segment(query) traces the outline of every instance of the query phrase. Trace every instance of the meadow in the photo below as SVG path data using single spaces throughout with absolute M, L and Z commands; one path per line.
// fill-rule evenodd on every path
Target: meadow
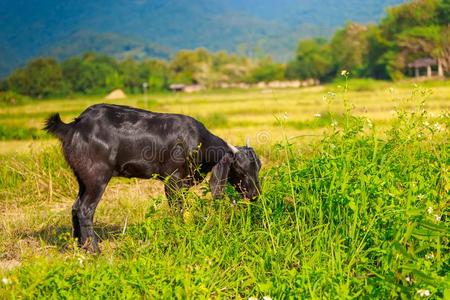
M 0 279 L 0 298 L 64 298 L 179 299 L 240 298 L 246 299 L 353 298 L 450 299 L 449 226 L 450 201 L 449 160 L 450 85 L 448 81 L 418 84 L 344 80 L 338 83 L 301 89 L 265 90 L 218 90 L 189 94 L 162 93 L 111 101 L 96 97 L 44 100 L 27 100 L 16 105 L 0 105 Z M 78 249 L 71 235 L 71 206 L 78 192 L 75 179 L 65 163 L 56 140 L 40 130 L 44 120 L 51 112 L 59 112 L 65 122 L 69 121 L 90 105 L 99 102 L 124 104 L 156 111 L 182 113 L 197 117 L 215 134 L 236 145 L 242 145 L 248 137 L 263 161 L 261 178 L 263 193 L 255 203 L 242 202 L 231 187 L 224 200 L 212 201 L 206 184 L 195 187 L 184 197 L 185 209 L 182 216 L 173 213 L 167 205 L 162 184 L 155 180 L 112 179 L 95 215 L 95 229 L 101 241 L 102 254 L 93 255 Z

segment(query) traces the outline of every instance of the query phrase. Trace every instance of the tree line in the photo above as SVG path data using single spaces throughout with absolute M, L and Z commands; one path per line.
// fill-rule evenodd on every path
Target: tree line
M 287 64 L 286 77 L 290 78 L 303 77 L 312 77 L 327 80 L 333 78 L 342 70 L 351 70 L 353 76 L 379 79 L 396 80 L 402 79 L 405 75 L 408 63 L 420 58 L 432 58 L 439 61 L 447 75 L 450 67 L 450 0 L 416 0 L 397 6 L 388 8 L 386 15 L 378 24 L 365 25 L 353 23 L 348 23 L 344 28 L 337 30 L 330 40 L 318 38 L 299 41 L 295 59 Z
M 38 58 L 31 61 L 25 66 L 16 70 L 7 78 L 0 82 L 0 91 L 11 91 L 21 94 L 39 98 L 64 96 L 72 94 L 80 94 L 89 95 L 106 93 L 116 88 L 121 88 L 130 93 L 141 93 L 145 82 L 150 91 L 160 91 L 168 89 L 170 83 L 199 84 L 212 88 L 222 83 L 233 83 L 237 82 L 252 83 L 263 81 L 304 79 L 313 78 L 323 81 L 332 80 L 343 69 L 352 71 L 353 76 L 392 80 L 403 79 L 408 63 L 418 58 L 427 57 L 436 59 L 441 62 L 445 72 L 449 73 L 450 59 L 450 0 L 417 0 L 388 9 L 385 17 L 377 24 L 366 25 L 353 23 L 347 23 L 345 27 L 336 31 L 331 39 L 316 38 L 299 41 L 294 59 L 286 64 L 275 62 L 269 57 L 253 59 L 224 52 L 211 53 L 204 49 L 178 51 L 169 61 L 151 59 L 140 61 L 131 59 L 119 60 L 106 55 L 95 53 L 87 53 L 60 62 L 52 58 Z
M 31 61 L 24 67 L 16 70 L 5 80 L 0 85 L 0 90 L 9 90 L 20 94 L 38 98 L 53 97 L 59 97 L 74 94 L 93 95 L 106 93 L 117 88 L 122 88 L 128 93 L 142 93 L 144 84 L 149 91 L 160 91 L 168 89 L 170 83 L 193 84 L 201 84 L 207 87 L 213 87 L 220 83 L 227 82 L 245 82 L 250 83 L 263 80 L 282 79 L 284 75 L 284 66 L 267 58 L 256 61 L 248 58 L 228 54 L 224 52 L 210 53 L 206 49 L 181 50 L 169 61 L 150 59 L 141 61 L 130 59 L 120 61 L 110 56 L 97 53 L 87 53 L 59 62 L 53 58 L 38 58 Z

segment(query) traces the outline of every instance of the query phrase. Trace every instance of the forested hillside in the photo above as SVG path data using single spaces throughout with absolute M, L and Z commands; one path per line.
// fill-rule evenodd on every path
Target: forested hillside
M 404 2 L 400 0 L 365 1 L 363 6 L 356 0 L 335 1 L 327 0 L 319 2 L 310 0 L 248 0 L 244 1 L 208 0 L 191 1 L 183 0 L 138 0 L 132 1 L 122 0 L 114 1 L 98 0 L 94 1 L 24 0 L 2 0 L 0 4 L 0 76 L 5 75 L 14 68 L 35 56 L 50 55 L 62 59 L 88 51 L 95 51 L 120 57 L 129 56 L 136 58 L 149 57 L 166 58 L 179 49 L 203 47 L 213 51 L 226 50 L 243 55 L 258 56 L 268 52 L 280 61 L 292 57 L 297 39 L 316 36 L 330 36 L 336 28 L 351 20 L 364 23 L 378 21 L 382 16 L 386 6 Z

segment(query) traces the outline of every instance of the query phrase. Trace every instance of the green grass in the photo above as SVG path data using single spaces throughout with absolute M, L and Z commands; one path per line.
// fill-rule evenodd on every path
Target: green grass
M 102 254 L 95 256 L 79 250 L 70 238 L 70 203 L 76 194 L 76 185 L 58 147 L 51 147 L 28 154 L 3 155 L 0 168 L 0 208 L 5 214 L 0 232 L 0 262 L 13 262 L 19 266 L 0 268 L 0 278 L 5 278 L 9 284 L 0 284 L 0 298 L 182 298 L 244 298 L 269 296 L 273 299 L 296 298 L 323 298 L 408 299 L 419 298 L 418 289 L 430 290 L 431 299 L 448 299 L 450 295 L 449 206 L 449 161 L 448 131 L 450 119 L 448 112 L 428 113 L 425 100 L 434 98 L 426 89 L 415 89 L 397 105 L 396 116 L 380 128 L 365 117 L 353 114 L 350 103 L 352 93 L 337 94 L 335 101 L 340 101 L 339 109 L 323 110 L 321 117 L 309 120 L 324 130 L 318 138 L 308 142 L 291 138 L 289 130 L 294 126 L 305 126 L 288 115 L 278 117 L 275 125 L 281 134 L 273 139 L 270 147 L 256 146 L 265 164 L 261 174 L 263 194 L 256 203 L 240 202 L 230 187 L 225 200 L 211 201 L 206 183 L 195 189 L 185 197 L 185 210 L 182 218 L 169 210 L 159 182 L 115 178 L 108 188 L 96 214 L 96 231 L 102 240 Z M 205 120 L 217 125 L 230 126 L 230 116 L 223 120 L 205 111 Z
M 46 137 L 48 138 L 48 135 L 44 132 L 35 128 L 13 127 L 15 126 L 1 125 L 0 123 L 0 140 L 17 140 L 42 139 Z

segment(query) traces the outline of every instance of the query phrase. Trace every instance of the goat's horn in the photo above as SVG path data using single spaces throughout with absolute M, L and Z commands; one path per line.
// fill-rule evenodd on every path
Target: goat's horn
M 250 139 L 248 136 L 246 139 L 246 146 L 249 147 L 250 147 Z
M 228 143 L 227 144 L 229 148 L 230 148 L 234 155 L 235 154 L 240 151 L 239 150 L 239 149 L 232 145 Z

